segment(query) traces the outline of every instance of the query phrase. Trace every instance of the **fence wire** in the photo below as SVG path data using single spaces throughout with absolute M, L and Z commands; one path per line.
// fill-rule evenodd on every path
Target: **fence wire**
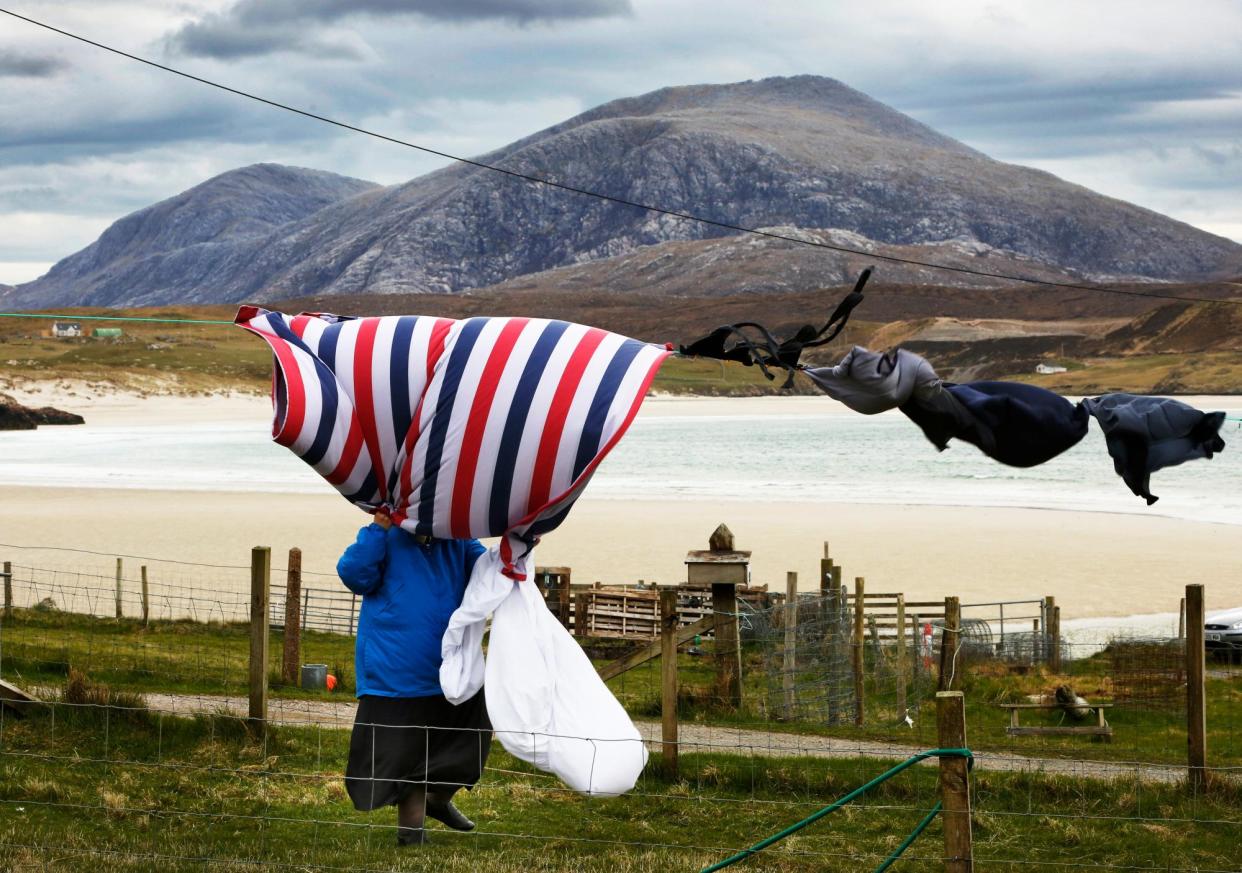
M 768 607 L 739 606 L 741 705 L 718 685 L 718 662 L 728 656 L 711 637 L 688 641 L 679 651 L 679 771 L 671 776 L 661 765 L 660 659 L 618 675 L 609 683 L 633 716 L 653 759 L 633 792 L 619 799 L 584 798 L 494 746 L 482 782 L 459 803 L 480 825 L 469 835 L 436 828 L 422 855 L 397 850 L 394 811 L 358 812 L 347 799 L 342 778 L 354 716 L 351 625 L 302 634 L 302 661 L 324 663 L 342 680 L 338 692 L 303 690 L 273 674 L 268 723 L 258 727 L 247 718 L 248 602 L 220 584 L 220 572 L 248 581 L 248 567 L 201 567 L 159 577 L 149 563 L 146 622 L 128 561 L 122 579 L 122 618 L 115 617 L 115 578 L 106 562 L 80 570 L 15 563 L 13 615 L 0 619 L 0 676 L 42 699 L 21 718 L 0 707 L 0 869 L 63 870 L 424 869 L 427 851 L 444 870 L 656 870 L 701 868 L 801 819 L 902 759 L 937 744 L 934 708 L 943 620 L 912 617 L 904 651 L 881 615 L 868 622 L 858 646 L 853 602 L 845 594 Z M 966 608 L 955 683 L 967 693 L 967 740 L 977 758 L 971 781 L 976 869 L 1235 870 L 1242 811 L 1242 709 L 1236 653 L 1218 645 L 1208 671 L 1208 716 L 1211 780 L 1193 791 L 1186 784 L 1185 640 L 1107 628 L 1054 640 L 1024 617 L 999 619 L 980 605 Z M 873 870 L 938 800 L 935 765 L 927 765 L 746 863 L 747 870 Z M 897 870 L 945 870 L 938 823 L 902 858 Z M 583 640 L 598 664 L 620 657 L 638 643 L 625 640 Z M 1010 734 L 1007 704 L 1023 704 L 1019 723 L 1048 733 Z M 1111 736 L 1085 736 L 1060 729 L 1096 725 L 1101 704 Z M 273 652 L 279 652 L 284 611 L 271 613 Z

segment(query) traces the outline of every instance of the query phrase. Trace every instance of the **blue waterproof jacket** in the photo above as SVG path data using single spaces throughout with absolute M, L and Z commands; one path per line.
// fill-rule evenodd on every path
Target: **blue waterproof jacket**
M 423 546 L 410 534 L 395 526 L 386 530 L 374 522 L 360 530 L 356 542 L 347 549 L 338 562 L 337 571 L 345 586 L 364 598 L 359 616 L 355 663 L 357 696 L 422 697 L 442 694 L 438 672 L 441 664 L 441 639 L 453 612 L 462 603 L 465 587 L 477 558 L 486 550 L 477 540 L 434 540 Z

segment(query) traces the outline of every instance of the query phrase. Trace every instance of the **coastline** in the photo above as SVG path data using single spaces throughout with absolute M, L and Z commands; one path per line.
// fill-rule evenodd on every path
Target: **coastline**
M 1227 600 L 1242 572 L 1242 555 L 1235 528 L 1174 519 L 1079 512 L 972 507 L 939 507 L 788 503 L 757 505 L 743 501 L 688 501 L 592 500 L 588 492 L 560 528 L 547 536 L 535 552 L 538 565 L 572 567 L 574 582 L 675 584 L 683 579 L 686 550 L 705 548 L 708 535 L 722 521 L 734 531 L 739 548 L 752 551 L 752 581 L 783 591 L 786 570 L 798 572 L 801 590 L 815 590 L 824 540 L 851 585 L 855 576 L 865 576 L 868 591 L 904 592 L 910 600 L 936 599 L 955 593 L 966 603 L 1056 596 L 1065 620 L 1175 611 L 1187 581 L 1207 583 L 1209 611 L 1236 605 Z M 77 492 L 0 485 L 2 543 L 23 546 L 58 546 L 208 564 L 246 565 L 252 545 L 271 545 L 274 567 L 283 567 L 288 548 L 301 547 L 306 572 L 318 574 L 315 585 L 333 587 L 335 561 L 368 518 L 336 495 L 266 494 L 91 489 Z M 108 576 L 112 563 L 104 557 L 3 548 L 5 561 Z M 245 590 L 245 574 L 225 574 L 211 583 L 232 594 Z M 186 569 L 182 575 L 198 579 L 203 573 Z
M 797 572 L 802 590 L 815 590 L 825 540 L 848 581 L 865 576 L 869 591 L 902 592 L 910 599 L 934 599 L 955 593 L 967 602 L 1056 597 L 1066 620 L 1175 612 L 1186 582 L 1207 583 L 1209 610 L 1241 605 L 1227 600 L 1242 575 L 1242 556 L 1236 525 L 1174 517 L 1136 507 L 1132 512 L 1074 508 L 903 503 L 901 489 L 893 489 L 891 502 L 854 503 L 780 499 L 718 499 L 691 495 L 659 500 L 589 488 L 561 528 L 548 535 L 535 554 L 538 565 L 573 567 L 574 582 L 625 584 L 643 580 L 669 584 L 683 580 L 685 551 L 702 548 L 717 523 L 729 524 L 741 549 L 751 550 L 753 581 L 783 591 L 786 571 Z M 334 586 L 335 560 L 367 518 L 325 485 L 315 492 L 225 490 L 227 483 L 208 483 L 199 490 L 0 484 L 0 542 L 16 546 L 50 545 L 211 564 L 245 565 L 253 545 L 271 545 L 274 566 L 281 567 L 288 547 L 301 547 L 307 572 L 322 573 L 317 585 Z M 262 435 L 271 416 L 270 399 L 261 393 L 203 397 L 143 396 L 123 391 L 83 396 L 44 382 L 34 390 L 9 389 L 22 402 L 57 405 L 85 414 L 89 426 L 132 428 L 245 422 Z M 643 405 L 644 418 L 855 416 L 845 408 L 818 396 L 744 398 L 652 397 Z M 33 560 L 63 571 L 110 573 L 109 560 L 79 555 L 5 548 L 2 560 Z M 1240 409 L 1242 397 L 1186 398 L 1202 408 Z M 245 578 L 218 580 L 232 592 L 244 590 Z M 299 469 L 293 475 L 314 478 L 312 471 Z

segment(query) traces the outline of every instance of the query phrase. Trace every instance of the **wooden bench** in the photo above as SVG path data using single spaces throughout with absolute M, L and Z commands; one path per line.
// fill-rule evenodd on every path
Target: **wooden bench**
M 1114 705 L 1110 703 L 1087 703 L 1080 707 L 1069 707 L 1057 702 L 1044 703 L 998 704 L 1001 708 L 1010 711 L 1010 724 L 1005 733 L 1011 736 L 1085 735 L 1102 737 L 1106 741 L 1110 741 L 1113 734 L 1111 727 L 1106 720 L 1104 710 Z M 1069 708 L 1089 708 L 1095 711 L 1098 722 L 1094 725 L 1023 726 L 1019 724 L 1019 713 L 1024 710 L 1051 710 Z

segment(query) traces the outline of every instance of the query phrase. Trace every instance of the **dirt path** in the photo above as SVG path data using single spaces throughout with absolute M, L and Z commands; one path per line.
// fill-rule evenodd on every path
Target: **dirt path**
M 679 726 L 680 746 L 684 752 L 709 751 L 764 757 L 877 758 L 904 759 L 925 750 L 923 746 L 765 731 L 753 729 L 684 723 Z M 988 751 L 975 753 L 977 769 L 1013 772 L 1034 772 L 1083 778 L 1174 783 L 1184 779 L 1186 769 L 1182 766 L 1047 758 Z M 336 702 L 277 698 L 269 700 L 269 719 L 276 724 L 344 728 L 351 727 L 356 706 L 352 700 Z M 149 709 L 180 715 L 216 713 L 245 716 L 248 712 L 248 700 L 242 697 L 145 694 Z M 658 722 L 636 721 L 638 729 L 653 751 L 659 748 L 661 727 Z

